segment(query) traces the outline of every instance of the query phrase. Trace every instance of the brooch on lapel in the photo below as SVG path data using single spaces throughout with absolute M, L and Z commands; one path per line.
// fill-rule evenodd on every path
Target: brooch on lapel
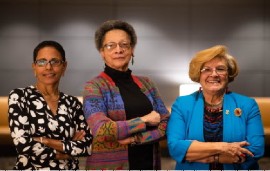
M 234 114 L 239 117 L 240 115 L 241 117 L 242 112 L 243 111 L 239 108 L 237 108 L 234 110 Z

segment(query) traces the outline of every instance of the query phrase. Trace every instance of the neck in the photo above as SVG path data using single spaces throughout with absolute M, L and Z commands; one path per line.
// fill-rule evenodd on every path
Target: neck
M 208 106 L 215 107 L 220 107 L 222 104 L 224 96 L 225 93 L 223 91 L 222 93 L 218 93 L 213 95 L 211 94 L 212 95 L 204 93 L 205 104 Z
M 205 105 L 207 106 L 214 107 L 218 107 L 222 106 L 223 98 L 218 102 L 214 103 L 210 103 L 205 100 Z
M 107 66 L 113 69 L 118 71 L 125 72 L 128 70 L 128 65 L 125 65 L 121 67 L 116 67 L 109 65 L 105 63 L 105 66 Z
M 37 84 L 36 84 L 35 88 L 36 86 L 36 88 L 43 96 L 45 98 L 52 101 L 57 101 L 59 99 L 59 95 L 60 93 L 58 88 L 56 87 L 58 86 L 54 87 L 43 87 Z

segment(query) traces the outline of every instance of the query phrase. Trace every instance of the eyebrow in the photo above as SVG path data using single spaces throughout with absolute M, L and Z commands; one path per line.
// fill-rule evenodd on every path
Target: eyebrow
M 54 57 L 49 60 L 55 60 L 55 59 L 59 60 L 63 60 L 62 59 L 55 57 Z M 38 59 L 35 60 L 44 60 L 49 61 L 45 58 L 42 58 Z
M 129 43 L 128 39 L 127 42 L 125 39 L 124 41 L 114 42 L 115 41 L 110 41 L 104 44 L 115 43 Z
M 218 67 L 228 67 L 225 65 L 219 65 L 215 66 L 215 68 Z M 203 66 L 203 68 L 207 67 L 208 68 L 213 68 L 209 66 Z

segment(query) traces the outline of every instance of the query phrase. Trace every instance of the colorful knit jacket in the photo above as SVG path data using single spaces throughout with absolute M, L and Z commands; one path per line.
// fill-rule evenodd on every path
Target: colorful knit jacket
M 85 87 L 83 107 L 85 116 L 93 134 L 92 155 L 87 157 L 86 169 L 119 170 L 129 169 L 128 158 L 128 146 L 120 144 L 117 141 L 135 135 L 139 140 L 139 144 L 155 142 L 165 138 L 165 132 L 169 115 L 169 113 L 160 97 L 157 89 L 151 80 L 145 77 L 137 76 L 132 75 L 133 80 L 140 88 L 142 92 L 146 95 L 153 105 L 153 109 L 161 115 L 161 121 L 157 128 L 152 130 L 146 130 L 146 124 L 139 118 L 135 118 L 130 120 L 126 120 L 126 115 L 123 100 L 121 97 L 119 89 L 108 75 L 103 72 L 101 74 L 88 82 Z M 154 145 L 153 164 L 155 169 L 161 169 L 160 162 L 160 153 L 158 145 Z

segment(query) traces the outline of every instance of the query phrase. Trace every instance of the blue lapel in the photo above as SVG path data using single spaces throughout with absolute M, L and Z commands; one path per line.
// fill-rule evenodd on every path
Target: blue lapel
M 193 111 L 191 111 L 189 118 L 190 123 L 189 124 L 189 134 L 188 132 L 189 137 L 187 138 L 191 139 L 195 139 L 199 141 L 204 141 L 203 127 L 203 123 L 204 107 L 204 102 L 203 98 L 202 93 L 198 93 L 197 96 L 196 100 L 194 102 L 194 106 L 192 106 Z

